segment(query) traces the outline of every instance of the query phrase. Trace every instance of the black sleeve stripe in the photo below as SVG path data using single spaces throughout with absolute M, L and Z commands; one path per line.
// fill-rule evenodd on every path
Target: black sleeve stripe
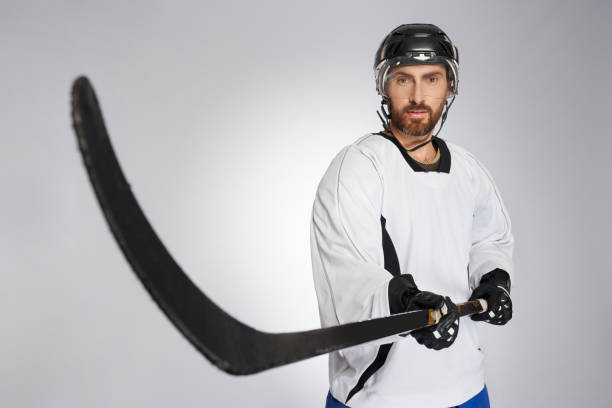
M 384 268 L 394 276 L 400 276 L 400 270 L 398 257 L 393 243 L 386 229 L 386 220 L 381 214 L 380 220 L 382 228 L 382 242 L 384 257 Z
M 381 215 L 380 220 L 382 228 L 382 242 L 384 257 L 384 266 L 386 270 L 394 276 L 399 276 L 400 274 L 399 260 L 393 243 L 386 229 L 386 219 Z M 352 388 L 347 397 L 345 404 L 358 392 L 362 389 L 369 378 L 379 369 L 383 366 L 389 353 L 393 343 L 390 343 L 380 346 L 376 357 L 372 363 L 365 370 L 360 377 L 356 385 Z
M 345 402 L 346 405 L 350 399 L 359 391 L 362 389 L 364 385 L 367 381 L 377 370 L 383 366 L 393 343 L 388 343 L 380 346 L 376 357 L 372 364 L 366 369 L 359 379 L 357 384 L 349 393 Z

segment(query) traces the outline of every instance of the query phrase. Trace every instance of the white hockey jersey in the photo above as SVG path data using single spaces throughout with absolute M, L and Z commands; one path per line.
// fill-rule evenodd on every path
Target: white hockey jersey
M 507 271 L 514 286 L 515 281 L 512 261 L 513 241 L 510 219 L 491 175 L 475 157 L 464 149 L 437 137 L 433 141 L 440 151 L 439 171 L 424 171 L 406 152 L 397 139 L 377 133 L 365 135 L 343 149 L 332 161 L 318 187 L 312 211 L 311 234 L 311 251 L 314 281 L 322 326 L 326 327 L 390 315 L 388 289 L 390 279 L 400 274 L 412 274 L 419 289 L 450 297 L 456 303 L 465 302 L 484 274 L 497 268 Z M 437 351 L 418 344 L 413 337 L 394 336 L 329 354 L 329 376 L 331 393 L 338 400 L 354 408 L 364 407 L 389 408 L 405 407 L 438 408 L 459 405 L 478 393 L 484 387 L 484 365 L 474 320 L 461 318 L 457 339 L 450 347 Z

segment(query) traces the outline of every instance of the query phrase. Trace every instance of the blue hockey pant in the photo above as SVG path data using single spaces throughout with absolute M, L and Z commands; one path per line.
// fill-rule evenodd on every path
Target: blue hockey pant
M 450 407 L 453 408 L 490 408 L 489 398 L 487 389 L 485 384 L 483 389 L 476 395 L 467 401 L 456 407 Z M 325 408 L 350 408 L 345 405 L 337 400 L 328 392 Z

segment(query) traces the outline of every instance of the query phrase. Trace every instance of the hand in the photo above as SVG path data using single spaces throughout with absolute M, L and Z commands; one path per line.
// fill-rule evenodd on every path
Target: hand
M 479 298 L 483 298 L 487 301 L 488 307 L 487 311 L 470 316 L 473 321 L 484 321 L 491 324 L 498 325 L 505 325 L 512 317 L 512 302 L 510 296 L 510 277 L 508 273 L 501 269 L 496 269 L 482 276 L 479 286 L 473 292 L 469 299 L 471 301 Z
M 432 308 L 436 308 L 441 310 L 443 316 L 437 324 L 420 329 L 414 330 L 409 333 L 418 343 L 423 345 L 430 349 L 439 350 L 448 347 L 453 343 L 457 336 L 459 328 L 459 315 L 457 306 L 451 300 L 448 296 L 446 297 L 430 292 L 424 291 L 420 291 L 417 287 L 411 275 L 407 274 L 394 277 L 389 284 L 389 296 L 391 313 L 395 313 Z

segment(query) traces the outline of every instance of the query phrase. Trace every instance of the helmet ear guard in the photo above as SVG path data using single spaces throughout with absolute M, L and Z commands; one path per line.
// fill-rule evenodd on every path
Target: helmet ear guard
M 383 127 L 386 131 L 391 132 L 391 129 L 389 124 L 390 120 L 390 113 L 387 108 L 386 110 L 384 106 L 389 104 L 386 98 L 381 99 L 381 105 L 380 109 L 381 110 L 376 112 L 382 123 Z

